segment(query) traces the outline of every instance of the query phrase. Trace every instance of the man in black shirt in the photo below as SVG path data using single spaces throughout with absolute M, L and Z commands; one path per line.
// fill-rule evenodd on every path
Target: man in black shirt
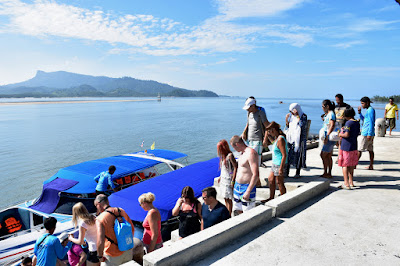
M 202 190 L 202 196 L 204 203 L 202 206 L 202 213 L 201 230 L 203 230 L 230 218 L 231 216 L 227 208 L 215 198 L 217 193 L 214 187 L 208 187 Z

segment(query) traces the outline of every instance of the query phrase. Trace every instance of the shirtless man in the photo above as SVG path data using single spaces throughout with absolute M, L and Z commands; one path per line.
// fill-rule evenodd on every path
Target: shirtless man
M 247 211 L 255 207 L 256 187 L 257 180 L 259 179 L 259 174 L 258 155 L 256 151 L 245 144 L 243 140 L 240 136 L 235 135 L 231 138 L 230 142 L 233 148 L 237 151 L 241 153 L 239 158 L 238 165 L 236 180 L 234 187 L 234 204 L 233 209 L 234 213 L 242 213 L 243 211 Z

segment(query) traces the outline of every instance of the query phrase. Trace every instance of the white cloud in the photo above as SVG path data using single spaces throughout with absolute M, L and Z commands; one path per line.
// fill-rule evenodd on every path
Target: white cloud
M 333 47 L 337 48 L 346 49 L 351 47 L 355 45 L 360 45 L 366 43 L 364 40 L 353 40 L 355 41 L 351 41 L 339 43 L 332 45 Z
M 90 10 L 47 0 L 37 0 L 32 3 L 25 3 L 18 0 L 3 0 L 0 4 L 0 14 L 9 17 L 8 31 L 44 38 L 53 36 L 105 42 L 115 46 L 109 53 L 119 53 L 123 52 L 136 53 L 141 53 L 158 56 L 169 55 L 181 55 L 238 52 L 245 52 L 254 49 L 257 44 L 270 42 L 285 43 L 293 46 L 302 47 L 313 40 L 309 29 L 296 26 L 273 25 L 259 26 L 252 26 L 236 24 L 226 21 L 226 16 L 234 17 L 243 16 L 258 16 L 278 13 L 293 8 L 303 1 L 298 0 L 280 1 L 258 1 L 252 5 L 247 1 L 242 1 L 240 6 L 233 1 L 220 1 L 221 7 L 225 13 L 206 20 L 198 26 L 189 27 L 170 19 L 160 19 L 150 15 L 132 14 L 118 16 L 99 10 Z M 245 6 L 246 11 L 240 14 L 241 5 Z
M 346 67 L 348 68 L 343 68 L 336 71 L 324 73 L 317 73 L 307 74 L 303 76 L 316 77 L 323 77 L 346 76 L 365 76 L 372 77 L 370 76 L 385 77 L 397 77 L 400 73 L 400 67 Z
M 217 0 L 219 7 L 219 12 L 224 15 L 225 20 L 230 20 L 238 18 L 249 17 L 259 17 L 274 16 L 294 8 L 298 7 L 301 3 L 306 2 L 303 0 Z
M 337 61 L 335 60 L 317 60 L 314 62 L 319 63 L 332 63 Z
M 400 22 L 400 20 L 398 20 L 386 21 L 373 19 L 365 18 L 364 19 L 360 19 L 354 22 L 349 26 L 349 30 L 353 32 L 358 32 L 358 33 L 371 31 L 375 31 L 388 30 L 392 29 L 389 25 L 395 24 Z

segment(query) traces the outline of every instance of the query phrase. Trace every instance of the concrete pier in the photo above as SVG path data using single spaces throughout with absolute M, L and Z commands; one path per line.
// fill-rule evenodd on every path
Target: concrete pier
M 400 133 L 395 132 L 393 136 L 375 139 L 374 147 L 375 153 L 375 170 L 365 170 L 369 162 L 369 153 L 364 153 L 355 172 L 355 183 L 357 188 L 348 191 L 338 188 L 343 182 L 342 169 L 334 163 L 333 170 L 334 179 L 324 179 L 319 177 L 322 173 L 322 162 L 319 156 L 320 149 L 307 150 L 307 170 L 302 170 L 300 179 L 289 178 L 285 180 L 288 193 L 260 206 L 249 212 L 232 218 L 225 222 L 174 243 L 169 243 L 163 248 L 145 256 L 143 265 L 306 265 L 312 264 L 327 265 L 400 265 L 400 251 L 398 242 L 400 238 L 399 226 L 400 222 L 400 155 L 398 151 L 400 146 Z M 266 168 L 260 167 L 261 178 L 267 177 L 271 162 L 266 161 Z M 264 188 L 259 191 L 263 194 L 267 193 Z M 337 149 L 332 160 L 336 161 Z M 132 262 L 125 265 L 136 265 Z M 293 170 L 291 176 L 295 175 Z
M 374 148 L 375 152 L 375 170 L 367 170 L 369 156 L 366 152 L 361 157 L 359 165 L 355 171 L 355 183 L 358 188 L 349 191 L 337 188 L 343 183 L 341 168 L 334 164 L 333 169 L 333 178 L 329 189 L 316 197 L 261 226 L 239 239 L 209 254 L 205 259 L 198 261 L 193 265 L 328 265 L 400 265 L 400 251 L 399 247 L 400 233 L 399 227 L 400 221 L 400 134 L 396 132 L 391 136 L 387 136 L 383 138 L 375 138 Z M 308 179 L 316 179 L 322 172 L 321 168 L 322 163 L 319 157 L 319 149 L 314 149 L 307 152 L 308 171 L 303 172 L 307 177 L 299 180 L 287 179 L 287 183 L 307 182 Z

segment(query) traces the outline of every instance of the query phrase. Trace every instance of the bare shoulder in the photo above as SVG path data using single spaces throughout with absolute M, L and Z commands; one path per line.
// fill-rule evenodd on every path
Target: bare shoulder
M 249 157 L 252 157 L 258 155 L 258 153 L 253 149 L 249 147 L 248 146 L 247 150 Z
M 161 218 L 160 211 L 159 213 L 158 209 L 153 209 L 149 211 L 149 217 L 153 219 L 157 219 Z

